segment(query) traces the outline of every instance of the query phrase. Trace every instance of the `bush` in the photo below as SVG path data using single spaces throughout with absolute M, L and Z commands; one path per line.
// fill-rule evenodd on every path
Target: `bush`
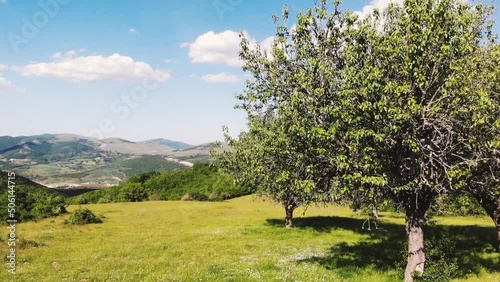
M 451 194 L 447 194 L 439 196 L 435 200 L 431 205 L 429 212 L 430 215 L 445 216 L 481 216 L 486 215 L 485 211 L 477 201 L 477 200 L 473 198 L 471 194 L 462 191 Z
M 190 193 L 192 199 L 196 201 L 206 201 L 208 200 L 208 196 L 205 195 L 205 194 L 198 192 L 194 192 Z
M 96 216 L 92 211 L 87 208 L 81 209 L 83 208 L 79 208 L 72 213 L 70 218 L 69 221 L 64 222 L 68 224 L 81 225 L 98 223 L 102 223 L 102 216 Z

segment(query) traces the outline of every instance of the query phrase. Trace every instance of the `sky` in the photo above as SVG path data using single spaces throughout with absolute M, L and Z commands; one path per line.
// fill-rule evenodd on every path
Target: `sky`
M 195 0 L 188 1 L 160 0 L 139 1 L 125 0 L 98 1 L 94 0 L 0 0 L 0 135 L 18 136 L 51 133 L 69 133 L 100 138 L 119 137 L 134 141 L 163 138 L 181 141 L 194 145 L 223 139 L 222 126 L 227 125 L 233 137 L 246 128 L 246 117 L 243 111 L 233 109 L 237 101 L 234 95 L 244 90 L 246 77 L 241 68 L 242 62 L 238 59 L 239 40 L 238 33 L 242 31 L 254 42 L 259 42 L 263 47 L 270 46 L 275 28 L 271 15 L 280 15 L 284 3 L 291 9 L 291 20 L 297 11 L 306 9 L 315 4 L 313 0 Z M 375 8 L 385 8 L 391 0 L 356 0 L 344 2 L 343 8 L 366 14 Z M 498 23 L 494 30 L 498 34 Z

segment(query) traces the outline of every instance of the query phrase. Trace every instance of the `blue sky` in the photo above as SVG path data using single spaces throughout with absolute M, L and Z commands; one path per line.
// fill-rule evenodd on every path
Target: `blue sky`
M 234 135 L 245 128 L 245 113 L 232 109 L 236 102 L 234 95 L 244 89 L 244 77 L 237 54 L 239 32 L 245 30 L 250 38 L 264 46 L 269 43 L 274 31 L 273 14 L 279 15 L 284 4 L 288 5 L 293 13 L 296 9 L 305 9 L 313 4 L 314 0 L 198 0 L 184 1 L 162 0 L 139 1 L 125 0 L 117 1 L 71 0 L 0 0 L 0 98 L 2 102 L 0 112 L 0 135 L 30 135 L 48 133 L 71 133 L 102 138 L 120 137 L 136 141 L 157 138 L 164 138 L 199 144 L 222 139 L 221 125 L 227 125 Z M 390 0 L 345 1 L 344 9 L 367 12 L 374 7 L 384 8 Z

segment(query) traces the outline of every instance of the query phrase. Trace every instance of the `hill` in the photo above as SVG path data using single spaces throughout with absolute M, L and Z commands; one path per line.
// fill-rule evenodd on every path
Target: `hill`
M 70 134 L 44 134 L 42 135 L 13 137 L 9 136 L 0 136 L 0 169 L 15 171 L 49 187 L 97 187 L 117 185 L 133 175 L 154 170 L 158 171 L 191 167 L 194 162 L 209 160 L 209 150 L 197 149 L 190 151 L 184 151 L 197 147 L 182 142 L 165 139 L 157 139 L 135 142 L 120 138 L 98 139 Z
M 193 145 L 190 145 L 182 142 L 158 138 L 160 139 L 153 139 L 139 142 L 139 143 L 148 144 L 157 144 L 166 146 L 171 148 L 175 150 L 181 150 L 193 147 Z
M 20 221 L 33 220 L 57 215 L 66 210 L 64 208 L 65 204 L 64 195 L 56 190 L 50 189 L 44 186 L 34 182 L 20 175 L 11 175 L 4 171 L 0 171 L 0 203 L 5 207 L 4 212 L 0 213 L 0 218 L 4 223 L 9 217 L 7 211 L 7 207 L 10 198 L 15 199 L 14 205 L 15 213 L 15 218 Z
M 219 149 L 218 145 L 214 142 L 210 142 L 212 143 L 207 143 L 195 146 L 190 147 L 185 149 L 173 151 L 173 155 L 182 160 L 186 160 L 192 162 L 205 162 L 211 160 L 210 153 L 212 149 Z M 226 143 L 222 143 L 222 149 L 228 149 L 228 145 Z
M 196 163 L 191 169 L 172 171 L 165 171 L 161 173 L 155 172 L 143 173 L 130 178 L 125 182 L 115 187 L 105 188 L 80 195 L 69 199 L 69 203 L 78 204 L 120 202 L 133 202 L 153 200 L 179 200 L 183 199 L 187 200 L 212 201 L 218 201 L 246 195 L 251 193 L 251 189 L 236 185 L 233 179 L 229 176 L 220 173 L 216 167 L 206 163 Z

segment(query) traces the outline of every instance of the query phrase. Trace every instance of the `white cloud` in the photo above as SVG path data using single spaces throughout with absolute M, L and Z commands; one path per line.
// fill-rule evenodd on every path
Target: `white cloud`
M 238 32 L 229 30 L 218 33 L 211 31 L 207 32 L 201 35 L 192 43 L 183 43 L 179 46 L 182 48 L 189 48 L 189 57 L 191 58 L 191 62 L 196 63 L 219 64 L 224 64 L 230 66 L 239 67 L 243 65 L 243 63 L 239 57 L 240 46 L 241 40 Z M 265 50 L 269 50 L 272 45 L 271 39 L 274 37 L 269 37 L 264 40 L 261 45 Z M 246 32 L 243 32 L 246 38 L 248 39 L 251 46 L 255 46 L 257 41 Z
M 0 73 L 0 93 L 2 93 L 9 90 L 19 90 L 14 87 L 13 83 L 4 77 L 2 73 Z M 8 67 L 9 66 L 0 64 L 0 71 L 8 69 Z
M 129 32 L 134 34 L 138 34 L 138 32 L 136 28 L 129 28 L 128 30 Z
M 13 88 L 12 82 L 8 80 L 0 73 L 0 93 L 1 93 L 7 90 L 12 90 Z
M 379 9 L 380 12 L 382 12 L 388 7 L 391 2 L 401 5 L 403 4 L 404 0 L 372 0 L 369 5 L 364 6 L 361 11 L 357 11 L 354 13 L 358 15 L 360 19 L 364 19 L 376 9 Z
M 172 59 L 164 59 L 163 61 L 168 64 L 173 63 L 178 63 L 178 60 Z
M 202 76 L 201 79 L 207 82 L 214 83 L 236 83 L 241 81 L 241 80 L 238 76 L 226 73 L 219 73 L 217 74 L 207 74 Z
M 135 61 L 130 57 L 121 55 L 116 53 L 109 56 L 98 55 L 88 56 L 78 56 L 76 51 L 72 50 L 63 54 L 58 52 L 52 55 L 53 61 L 46 63 L 32 63 L 25 66 L 18 67 L 18 66 L 12 68 L 24 76 L 52 77 L 78 82 L 90 82 L 102 80 L 115 80 L 138 79 L 150 78 L 160 82 L 166 82 L 171 76 L 170 71 L 163 69 L 154 69 L 148 63 Z
M 358 15 L 360 19 L 364 19 L 365 18 L 376 9 L 379 9 L 380 12 L 382 12 L 388 7 L 390 3 L 394 3 L 399 5 L 402 6 L 404 2 L 404 0 L 371 0 L 370 4 L 363 7 L 361 11 L 357 11 L 354 13 Z M 470 2 L 469 1 L 469 0 L 461 0 L 461 2 L 466 3 Z

